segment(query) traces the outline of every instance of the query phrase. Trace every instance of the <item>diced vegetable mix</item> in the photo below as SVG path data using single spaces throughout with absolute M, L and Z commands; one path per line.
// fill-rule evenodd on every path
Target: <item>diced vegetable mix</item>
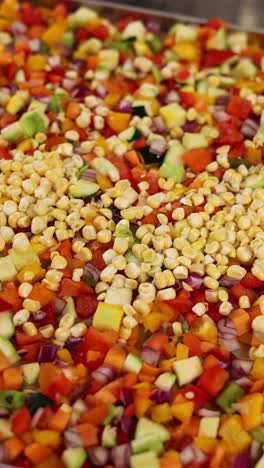
M 218 19 L 199 27 L 178 23 L 162 33 L 158 21 L 143 22 L 139 17 L 127 16 L 113 24 L 83 6 L 70 13 L 62 3 L 49 10 L 13 0 L 3 0 L 0 7 L 0 253 L 0 463 L 18 467 L 58 468 L 121 467 L 142 468 L 263 467 L 264 311 L 264 175 L 263 163 L 264 131 L 264 54 L 259 37 L 232 31 Z

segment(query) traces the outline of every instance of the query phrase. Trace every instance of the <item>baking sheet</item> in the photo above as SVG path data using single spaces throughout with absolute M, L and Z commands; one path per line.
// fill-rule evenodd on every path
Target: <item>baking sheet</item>
M 161 20 L 162 29 L 165 31 L 178 20 L 181 21 L 194 24 L 201 24 L 206 23 L 209 19 L 195 17 L 190 15 L 186 15 L 174 13 L 170 13 L 154 9 L 148 9 L 141 7 L 137 7 L 130 5 L 123 5 L 109 1 L 79 0 L 66 0 L 64 3 L 73 9 L 80 5 L 85 5 L 97 11 L 102 16 L 110 19 L 116 20 L 130 13 L 141 16 L 142 20 L 157 19 Z M 252 29 L 229 23 L 229 26 L 234 30 L 246 31 L 264 39 L 264 29 L 258 28 Z M 32 5 L 43 5 L 53 7 L 60 0 L 31 0 Z

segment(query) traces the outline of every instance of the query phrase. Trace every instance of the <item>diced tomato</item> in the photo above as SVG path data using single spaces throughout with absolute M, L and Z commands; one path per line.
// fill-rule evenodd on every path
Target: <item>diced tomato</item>
M 230 151 L 228 156 L 230 157 L 228 158 L 240 158 L 244 156 L 246 151 L 246 149 L 244 141 L 241 141 L 233 146 Z
M 78 27 L 77 29 L 76 27 L 75 33 L 77 41 L 83 41 L 87 39 L 90 35 L 89 31 L 84 27 Z
M 172 307 L 172 309 L 176 310 L 177 312 L 182 314 L 186 314 L 190 311 L 191 311 L 192 304 L 190 298 L 190 294 L 189 292 L 182 289 L 177 295 L 175 299 L 164 301 L 165 302 Z
M 192 93 L 186 92 L 179 90 L 177 91 L 181 99 L 181 103 L 182 105 L 185 109 L 189 109 L 189 108 L 194 106 L 196 99 L 194 94 Z
M 16 342 L 18 346 L 22 346 L 34 343 L 39 341 L 42 339 L 42 335 L 38 332 L 36 335 L 32 336 L 28 335 L 27 333 L 22 330 L 22 328 L 17 327 L 15 331 L 15 336 Z
M 147 146 L 147 142 L 145 138 L 145 137 L 141 136 L 143 137 L 141 137 L 137 140 L 134 142 L 133 147 L 136 151 L 137 150 L 141 149 Z
M 219 18 L 213 18 L 207 22 L 205 26 L 212 28 L 217 30 L 221 28 L 226 28 L 227 26 L 228 25 Z
M 229 291 L 229 294 L 236 299 L 238 299 L 242 296 L 247 296 L 249 297 L 251 302 L 254 302 L 257 298 L 258 296 L 256 292 L 251 289 L 245 287 L 240 283 L 235 283 L 237 284 L 233 285 Z
M 120 19 L 119 21 L 115 22 L 115 25 L 120 32 L 122 32 L 131 21 L 135 21 L 135 20 L 137 17 L 137 15 L 129 14 L 131 15 L 127 15 Z
M 68 278 L 64 278 L 61 283 L 58 295 L 61 297 L 67 296 L 76 297 L 83 293 L 90 293 L 92 290 L 84 281 L 76 282 Z
M 199 379 L 197 385 L 207 392 L 211 397 L 215 397 L 222 390 L 226 383 L 229 378 L 228 372 L 220 366 L 216 365 L 205 370 L 201 377 Z
M 183 68 L 179 70 L 176 74 L 176 79 L 182 81 L 182 80 L 186 80 L 189 77 L 190 73 L 188 69 L 187 68 Z
M 152 62 L 156 65 L 159 66 L 161 65 L 164 58 L 164 54 L 162 53 L 158 53 L 160 54 L 157 54 L 152 57 L 151 58 Z
M 36 8 L 34 8 L 29 4 L 31 3 L 22 3 L 19 8 L 21 22 L 30 27 L 43 24 L 43 14 L 41 10 Z
M 134 167 L 132 170 L 133 179 L 134 179 L 136 185 L 144 181 L 148 182 L 149 186 L 148 192 L 152 195 L 160 191 L 159 182 L 158 184 L 159 178 L 159 173 L 155 172 L 149 172 L 147 173 L 143 167 Z
M 232 146 L 242 141 L 243 137 L 241 133 L 236 129 L 234 125 L 232 125 L 229 121 L 227 122 L 221 122 L 217 125 L 219 133 L 219 136 L 217 140 L 218 144 L 223 145 L 230 145 Z
M 89 350 L 98 351 L 106 354 L 109 349 L 116 343 L 117 337 L 117 333 L 112 330 L 101 331 L 91 326 L 88 330 L 80 349 L 80 353 L 82 352 L 86 352 Z
M 248 272 L 241 281 L 241 284 L 246 288 L 250 288 L 255 289 L 260 287 L 263 285 L 263 281 L 262 281 L 257 278 L 250 272 Z
M 31 420 L 31 416 L 27 408 L 23 407 L 17 411 L 12 418 L 11 425 L 11 429 L 14 434 L 18 436 L 30 430 Z
M 89 317 L 95 313 L 97 306 L 97 299 L 96 294 L 92 293 L 88 293 L 90 294 L 80 294 L 76 299 L 76 310 L 79 317 L 85 318 Z
M 202 58 L 201 63 L 202 67 L 213 67 L 219 65 L 223 63 L 227 60 L 236 55 L 235 53 L 229 50 L 220 50 L 215 49 L 215 50 L 208 50 Z
M 31 344 L 23 345 L 20 347 L 21 355 L 23 359 L 23 361 L 28 362 L 33 362 L 37 361 L 38 356 L 40 348 L 44 343 L 45 345 L 45 341 L 42 340 Z
M 11 307 L 9 303 L 4 300 L 0 298 L 0 312 L 4 312 L 10 309 L 10 307 Z
M 107 27 L 103 24 L 98 24 L 93 30 L 93 37 L 94 37 L 102 41 L 103 41 L 108 37 L 109 31 Z
M 43 411 L 38 421 L 37 427 L 40 429 L 46 429 L 48 426 L 51 419 L 54 415 L 54 413 L 50 406 L 46 406 L 43 410 Z
M 235 116 L 241 119 L 242 120 L 246 119 L 249 115 L 251 113 L 252 107 L 251 103 L 246 99 L 242 98 L 238 96 L 232 96 L 232 97 L 229 102 L 226 110 L 228 114 Z
M 49 397 L 51 398 L 55 398 L 56 394 L 59 394 L 65 396 L 69 395 L 73 387 L 73 383 L 68 379 L 66 377 L 62 371 L 53 381 L 44 391 L 43 393 Z
M 183 342 L 189 349 L 191 355 L 195 355 L 200 356 L 202 355 L 202 352 L 201 343 L 199 339 L 190 333 L 185 333 L 183 338 Z

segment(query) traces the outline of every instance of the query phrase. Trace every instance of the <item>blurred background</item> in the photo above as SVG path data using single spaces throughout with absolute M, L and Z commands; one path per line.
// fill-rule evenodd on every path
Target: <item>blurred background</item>
M 259 27 L 264 29 L 264 0 L 115 0 L 119 3 L 124 3 L 139 7 L 150 8 L 156 8 L 165 11 L 184 14 L 204 18 L 220 17 L 228 22 L 239 24 L 242 26 L 250 28 Z

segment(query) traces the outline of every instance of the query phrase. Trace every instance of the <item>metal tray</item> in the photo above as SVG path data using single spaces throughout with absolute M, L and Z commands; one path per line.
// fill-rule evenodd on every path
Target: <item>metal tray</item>
M 66 0 L 65 3 L 70 9 L 74 9 L 79 5 L 85 5 L 97 11 L 101 16 L 113 21 L 121 18 L 126 15 L 131 14 L 141 18 L 143 21 L 153 19 L 160 20 L 162 30 L 165 31 L 178 20 L 191 24 L 205 24 L 209 19 L 195 17 L 190 15 L 186 15 L 166 12 L 155 9 L 148 9 L 141 7 L 137 7 L 130 5 L 124 5 L 110 1 L 82 0 Z M 264 29 L 258 28 L 247 28 L 234 24 L 229 23 L 230 29 L 233 30 L 249 32 L 252 38 L 263 39 L 263 47 L 264 45 Z M 33 5 L 52 7 L 60 0 L 30 0 Z

